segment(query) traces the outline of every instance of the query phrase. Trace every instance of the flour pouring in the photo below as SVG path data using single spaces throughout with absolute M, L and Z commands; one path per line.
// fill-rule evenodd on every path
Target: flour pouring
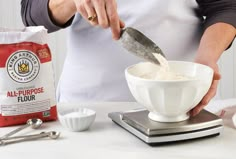
M 120 41 L 123 47 L 129 52 L 137 56 L 147 60 L 158 65 L 160 65 L 160 63 L 157 58 L 155 58 L 154 54 L 159 54 L 163 56 L 164 57 L 163 51 L 150 39 L 142 33 L 139 31 L 131 27 L 128 27 L 121 31 L 121 34 Z
M 169 64 L 165 57 L 164 57 L 160 54 L 153 53 L 154 57 L 159 61 L 160 65 L 157 65 L 153 64 L 153 68 L 154 67 L 156 71 L 146 71 L 147 73 L 141 75 L 140 77 L 145 79 L 156 80 L 182 80 L 197 79 L 195 78 L 184 75 L 181 74 L 177 72 L 173 72 L 170 68 Z

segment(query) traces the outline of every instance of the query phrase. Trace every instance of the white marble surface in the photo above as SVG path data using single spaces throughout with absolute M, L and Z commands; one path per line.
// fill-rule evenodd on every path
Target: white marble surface
M 0 146 L 0 159 L 42 159 L 46 158 L 65 159 L 92 159 L 99 158 L 104 159 L 108 158 L 117 159 L 123 158 L 134 159 L 161 158 L 170 159 L 168 158 L 193 159 L 198 159 L 202 158 L 207 159 L 215 159 L 219 158 L 230 159 L 236 158 L 236 129 L 233 127 L 231 119 L 232 114 L 236 111 L 235 107 L 230 107 L 236 105 L 236 99 L 230 99 L 228 100 L 211 102 L 208 108 L 210 111 L 217 112 L 223 108 L 227 110 L 223 118 L 225 118 L 225 128 L 223 134 L 216 137 L 196 140 L 188 142 L 178 143 L 154 147 L 149 146 L 134 136 L 112 122 L 107 116 L 108 112 L 129 110 L 130 109 L 140 107 L 135 103 L 108 103 L 86 104 L 78 104 L 79 107 L 88 107 L 93 109 L 97 112 L 97 116 L 92 126 L 88 131 L 80 132 L 71 132 L 63 128 L 58 121 L 44 123 L 42 127 L 36 131 L 29 128 L 19 133 L 18 135 L 23 134 L 28 134 L 53 130 L 61 132 L 61 138 L 57 140 L 43 139 L 37 141 L 33 141 L 3 146 Z M 0 136 L 14 129 L 19 126 L 0 128 Z

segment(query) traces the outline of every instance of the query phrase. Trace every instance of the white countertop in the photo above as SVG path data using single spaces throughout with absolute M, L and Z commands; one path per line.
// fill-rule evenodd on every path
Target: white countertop
M 35 133 L 43 131 L 49 131 L 53 130 L 61 132 L 61 136 L 58 140 L 42 139 L 35 141 L 24 142 L 20 143 L 3 146 L 0 146 L 0 158 L 3 159 L 55 159 L 74 159 L 72 158 L 81 159 L 92 159 L 99 158 L 104 159 L 109 158 L 116 159 L 121 158 L 134 159 L 161 158 L 170 159 L 168 158 L 195 159 L 205 158 L 214 159 L 219 158 L 230 159 L 236 158 L 236 130 L 233 126 L 231 119 L 233 112 L 236 112 L 236 107 L 229 107 L 235 105 L 236 105 L 236 99 L 228 99 L 230 100 L 213 101 L 208 107 L 209 111 L 216 112 L 225 107 L 227 111 L 224 117 L 225 126 L 224 131 L 220 136 L 180 143 L 171 144 L 153 147 L 146 144 L 125 130 L 113 123 L 107 115 L 109 112 L 129 110 L 140 106 L 135 103 L 107 103 L 85 104 L 78 104 L 79 107 L 84 107 L 91 108 L 96 111 L 97 115 L 95 121 L 88 131 L 80 132 L 71 132 L 62 127 L 58 121 L 44 123 L 40 129 L 34 130 L 28 128 L 23 131 L 18 133 L 18 135 Z M 1 136 L 20 126 L 10 127 L 0 128 L 0 136 Z

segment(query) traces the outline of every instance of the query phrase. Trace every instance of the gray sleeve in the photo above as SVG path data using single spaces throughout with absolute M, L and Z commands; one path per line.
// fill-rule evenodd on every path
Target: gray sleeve
M 205 28 L 206 28 L 218 22 L 222 22 L 230 24 L 236 28 L 236 0 L 196 0 L 199 5 L 201 15 L 205 17 L 205 21 L 204 22 Z
M 48 7 L 49 0 L 21 0 L 21 15 L 23 22 L 25 26 L 37 26 L 41 25 L 48 29 L 49 34 L 51 32 L 52 32 L 68 27 L 72 22 L 74 17 L 73 17 L 65 24 L 61 26 L 55 23 L 50 16 L 50 13 Z

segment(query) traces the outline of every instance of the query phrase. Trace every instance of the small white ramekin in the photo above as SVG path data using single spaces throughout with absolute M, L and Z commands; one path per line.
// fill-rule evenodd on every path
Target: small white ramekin
M 92 124 L 94 121 L 96 116 L 96 112 L 93 110 L 86 108 L 71 108 L 69 109 L 58 111 L 58 117 L 61 124 L 66 128 L 71 131 L 84 131 L 88 129 Z

